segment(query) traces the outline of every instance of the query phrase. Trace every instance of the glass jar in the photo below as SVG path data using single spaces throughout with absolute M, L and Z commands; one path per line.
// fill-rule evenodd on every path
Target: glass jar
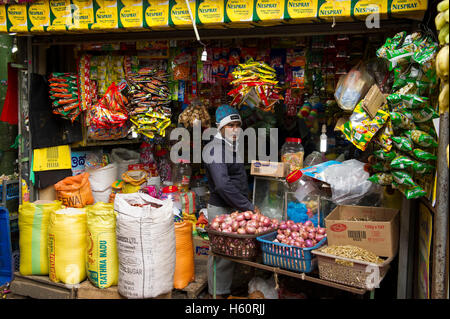
M 178 187 L 181 192 L 188 192 L 192 173 L 192 168 L 191 170 L 190 162 L 187 160 L 180 159 L 178 163 L 174 166 L 173 179 L 173 184 Z
M 290 165 L 290 171 L 298 170 L 303 168 L 304 149 L 301 143 L 301 138 L 295 138 L 289 137 L 291 138 L 286 138 L 285 143 L 282 147 L 281 152 L 281 161 Z
M 195 202 L 196 210 L 200 211 L 199 210 L 207 207 L 208 197 L 207 198 L 208 188 L 202 176 L 198 175 L 193 177 L 192 185 L 191 188 L 192 190 L 195 194 Z
M 179 190 L 177 186 L 167 186 L 162 189 L 162 192 L 160 198 L 162 200 L 166 200 L 168 199 L 173 201 L 173 206 L 179 210 L 182 208 L 180 195 Z

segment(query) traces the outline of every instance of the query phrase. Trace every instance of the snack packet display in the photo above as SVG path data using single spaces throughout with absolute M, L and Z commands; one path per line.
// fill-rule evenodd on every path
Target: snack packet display
M 355 146 L 363 151 L 365 150 L 368 144 L 372 139 L 375 134 L 383 127 L 389 116 L 387 112 L 380 108 L 372 120 L 362 106 L 363 99 L 358 104 L 355 108 L 348 122 L 346 122 L 343 126 L 339 128 L 344 134 L 348 140 L 352 142 Z
M 49 97 L 51 101 L 52 109 L 52 113 L 59 115 L 63 118 L 74 122 L 81 113 L 79 96 L 77 75 L 73 73 L 61 73 L 53 72 L 48 79 L 49 85 Z
M 153 140 L 156 136 L 165 136 L 165 130 L 171 123 L 170 94 L 168 84 L 168 76 L 165 71 L 156 67 L 140 68 L 137 73 L 133 73 L 126 78 L 127 87 L 123 90 L 129 101 L 128 105 L 130 120 L 133 125 L 132 129 L 141 134 Z
M 279 94 L 280 88 L 277 86 L 278 82 L 276 79 L 276 70 L 263 62 L 257 62 L 250 58 L 244 63 L 237 66 L 232 73 L 234 80 L 230 83 L 235 87 L 227 95 L 234 97 L 230 105 L 239 107 L 246 105 L 252 108 L 259 108 L 265 111 L 273 111 L 274 106 L 278 101 L 284 98 Z
M 391 163 L 390 161 L 390 167 L 394 169 L 398 169 L 402 170 L 412 168 L 414 164 L 418 163 L 406 156 L 400 155 L 393 159 Z
M 411 139 L 414 143 L 415 144 L 421 147 L 437 147 L 438 145 L 435 139 L 430 135 L 420 130 L 415 129 L 417 130 L 409 130 L 404 132 L 404 135 Z
M 411 187 L 417 186 L 413 179 L 411 175 L 405 171 L 399 171 L 392 171 L 393 181 L 399 184 L 400 185 L 413 186 Z
M 391 152 L 387 152 L 383 150 L 377 150 L 373 153 L 375 157 L 381 160 L 384 160 L 391 161 L 397 156 L 396 152 L 392 151 Z
M 426 195 L 426 193 L 421 187 L 417 185 L 410 187 L 400 184 L 399 184 L 394 181 L 392 184 L 393 188 L 397 189 L 404 194 L 407 199 L 412 199 L 419 198 Z
M 412 120 L 407 116 L 399 112 L 390 112 L 390 118 L 394 129 L 414 129 L 417 127 L 416 126 Z
M 421 149 L 417 148 L 415 148 L 412 152 L 415 158 L 421 161 L 425 161 L 436 160 L 437 158 L 437 156 L 430 153 Z
M 401 136 L 394 136 L 393 138 L 392 136 L 393 143 L 396 148 L 401 151 L 408 152 L 412 151 L 413 149 L 413 144 L 411 140 L 407 137 Z
M 392 185 L 393 181 L 393 176 L 391 175 L 393 174 L 381 172 L 383 173 L 377 173 L 368 178 L 368 180 L 375 183 L 383 186 L 387 186 Z

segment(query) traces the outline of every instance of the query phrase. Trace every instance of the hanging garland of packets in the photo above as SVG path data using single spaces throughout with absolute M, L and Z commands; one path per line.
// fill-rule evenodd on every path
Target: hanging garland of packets
M 417 198 L 427 195 L 424 186 L 432 179 L 435 169 L 437 137 L 432 120 L 439 116 L 432 105 L 436 105 L 431 98 L 436 95 L 435 91 L 437 82 L 436 73 L 434 66 L 438 47 L 431 36 L 417 32 L 409 35 L 405 32 L 400 32 L 392 38 L 388 38 L 385 43 L 377 52 L 377 56 L 387 61 L 389 68 L 394 74 L 393 93 L 387 96 L 389 116 L 387 120 L 388 134 L 383 130 L 385 143 L 380 144 L 369 160 L 373 174 L 368 180 L 384 186 L 391 186 L 400 191 L 409 199 Z
M 258 108 L 264 111 L 273 111 L 275 104 L 284 98 L 279 93 L 281 88 L 277 86 L 278 82 L 276 79 L 276 70 L 263 62 L 256 62 L 249 58 L 246 63 L 240 64 L 236 67 L 232 73 L 234 79 L 231 83 L 235 88 L 229 92 L 228 95 L 234 97 L 230 105 L 239 107 L 246 105 L 252 108 Z

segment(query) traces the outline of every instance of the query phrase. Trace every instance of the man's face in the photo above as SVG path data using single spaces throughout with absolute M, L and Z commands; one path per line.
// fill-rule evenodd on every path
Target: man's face
M 235 142 L 238 138 L 240 133 L 241 123 L 238 121 L 232 121 L 220 129 L 221 133 L 224 138 L 231 142 Z

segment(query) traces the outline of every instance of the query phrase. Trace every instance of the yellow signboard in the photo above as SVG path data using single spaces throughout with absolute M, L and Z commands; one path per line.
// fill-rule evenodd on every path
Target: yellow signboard
M 64 31 L 68 29 L 72 24 L 72 20 L 71 5 L 70 0 L 49 0 L 50 14 L 50 25 L 47 29 L 47 31 Z
M 13 5 L 6 5 L 7 17 L 7 26 L 8 32 L 28 32 L 27 13 L 27 5 L 11 4 Z
M 352 21 L 351 14 L 351 2 L 353 1 L 347 0 L 319 0 L 318 17 L 323 20 L 328 21 Z
M 146 27 L 155 28 L 165 28 L 169 26 L 169 0 L 145 0 L 144 3 L 145 8 L 144 15 L 144 23 Z
M 304 22 L 308 23 L 309 22 L 313 22 L 317 21 L 316 16 L 317 18 L 318 6 L 318 0 L 286 0 L 285 5 L 285 14 L 284 18 L 291 22 L 295 23 Z
M 39 0 L 29 4 L 28 9 L 28 18 L 30 23 L 29 28 L 30 31 L 44 32 L 50 23 L 50 13 L 49 2 L 44 0 Z

